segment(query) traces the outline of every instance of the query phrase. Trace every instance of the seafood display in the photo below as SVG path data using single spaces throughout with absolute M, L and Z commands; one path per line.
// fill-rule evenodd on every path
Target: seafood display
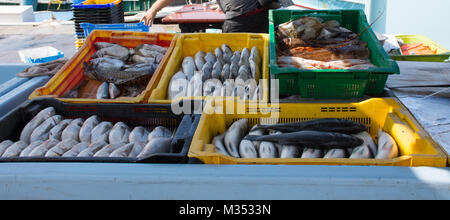
M 151 130 L 141 126 L 131 127 L 122 122 L 113 123 L 106 121 L 102 121 L 99 117 L 95 115 L 85 119 L 80 118 L 72 119 L 64 119 L 62 116 L 58 115 L 53 107 L 49 107 L 40 111 L 25 127 L 21 133 L 19 141 L 15 142 L 8 140 L 0 142 L 0 158 L 23 157 L 120 157 L 144 159 L 153 154 L 160 153 L 171 153 L 172 131 L 164 127 L 157 127 Z
M 200 51 L 196 53 L 194 57 L 188 56 L 183 59 L 180 70 L 174 74 L 170 81 L 167 93 L 167 99 L 175 99 L 179 97 L 190 96 L 231 96 L 238 97 L 243 100 L 257 100 L 262 98 L 261 89 L 258 85 L 257 78 L 261 76 L 262 62 L 262 58 L 260 52 L 256 46 L 250 49 L 246 48 L 240 51 L 233 51 L 228 45 L 224 44 L 219 48 L 215 48 L 214 52 L 206 52 Z
M 301 18 L 288 22 L 279 25 L 276 34 L 276 39 L 278 43 L 276 48 L 278 58 L 277 62 L 280 67 L 293 67 L 301 69 L 368 69 L 377 67 L 369 61 L 370 53 L 366 43 L 360 40 L 358 35 L 347 29 L 341 26 L 339 22 L 335 20 L 324 21 L 323 19 L 316 17 L 301 17 Z
M 117 44 L 102 42 L 94 43 L 96 51 L 92 56 L 90 62 L 84 62 L 84 70 L 83 74 L 89 79 L 101 82 L 97 88 L 95 99 L 115 99 L 119 97 L 135 97 L 143 91 L 165 55 L 168 49 L 157 45 L 145 44 L 139 45 L 134 48 L 128 48 Z M 73 89 L 64 95 L 66 98 L 79 98 L 79 91 L 83 83 L 80 86 Z
M 216 151 L 225 155 L 237 158 L 328 158 L 391 159 L 399 156 L 399 152 L 397 144 L 393 138 L 387 133 L 380 130 L 378 133 L 378 146 L 374 141 L 368 132 L 365 125 L 352 121 L 343 119 L 327 118 L 307 121 L 283 124 L 263 125 L 256 125 L 249 130 L 249 119 L 242 119 L 235 122 L 227 129 L 225 133 L 217 135 L 212 141 Z

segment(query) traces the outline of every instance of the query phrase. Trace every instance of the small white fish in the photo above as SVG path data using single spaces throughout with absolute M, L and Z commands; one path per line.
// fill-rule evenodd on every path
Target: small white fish
M 72 122 L 72 119 L 66 119 L 62 121 L 57 125 L 50 130 L 49 135 L 49 139 L 54 139 L 61 140 L 62 133 L 67 126 Z
M 75 140 L 75 141 L 79 142 L 79 136 L 80 130 L 83 124 L 83 119 L 79 118 L 74 120 L 73 120 L 64 130 L 61 137 L 63 141 L 69 139 Z
M 64 153 L 68 151 L 76 145 L 78 144 L 78 141 L 71 139 L 65 139 L 54 147 L 50 149 L 46 152 L 45 157 L 59 157 L 63 155 Z
M 217 136 L 213 138 L 212 143 L 215 147 L 216 152 L 218 152 L 227 156 L 231 156 L 227 151 L 225 146 L 224 143 L 225 133 L 218 135 Z
M 102 122 L 96 126 L 92 131 L 91 136 L 91 142 L 98 142 L 102 141 L 107 142 L 109 141 L 109 135 L 113 125 L 111 122 Z
M 258 152 L 257 152 L 255 147 L 252 141 L 246 140 L 242 140 L 239 145 L 239 153 L 242 159 L 243 158 L 258 158 Z
M 109 135 L 109 143 L 111 144 L 128 143 L 129 139 L 130 132 L 129 128 L 126 124 L 122 122 L 119 122 L 115 124 L 111 131 Z
M 232 93 L 232 96 L 237 97 L 238 97 L 242 100 L 244 99 L 245 95 L 245 83 L 242 79 L 238 78 L 235 81 Z
M 49 118 L 55 115 L 55 110 L 53 107 L 49 107 L 41 111 L 26 125 L 22 131 L 20 136 L 20 140 L 21 140 L 28 144 L 29 142 L 30 144 L 30 137 L 34 130 L 42 123 Z
M 25 142 L 23 141 L 17 141 L 5 150 L 5 151 L 1 157 L 8 158 L 13 157 L 17 157 L 20 155 L 21 151 L 22 151 L 29 145 Z
M 363 140 L 365 145 L 369 148 L 372 156 L 370 157 L 375 157 L 377 155 L 378 149 L 377 151 L 377 146 L 372 138 L 368 132 L 362 132 L 360 133 L 352 135 L 356 137 L 357 137 Z
M 244 98 L 244 100 L 253 100 L 255 91 L 257 89 L 257 85 L 256 80 L 252 79 L 250 79 L 245 82 L 246 87 L 245 85 Z
M 366 159 L 373 158 L 372 155 L 372 154 L 369 148 L 366 144 L 364 144 L 360 146 L 355 148 L 352 152 L 349 158 L 354 159 Z
M 96 157 L 109 157 L 109 155 L 117 149 L 125 145 L 125 143 L 118 143 L 114 144 L 111 144 L 107 145 L 100 150 L 96 152 L 93 156 Z
M 49 133 L 52 128 L 62 121 L 62 116 L 58 115 L 56 115 L 51 117 L 46 120 L 34 130 L 30 137 L 30 143 L 34 142 L 39 140 L 44 141 L 49 139 Z
M 91 141 L 91 137 L 92 131 L 101 121 L 101 119 L 96 115 L 90 117 L 85 121 L 80 129 L 79 136 L 79 140 L 82 142 L 89 143 L 90 145 Z
M 163 153 L 170 153 L 172 138 L 160 137 L 153 137 L 147 144 L 142 151 L 137 157 L 140 160 L 144 159 L 152 155 L 152 154 Z
M 228 129 L 225 134 L 224 143 L 228 153 L 232 156 L 237 158 L 241 157 L 239 155 L 239 145 L 242 139 L 244 138 L 248 131 L 248 119 L 242 119 L 233 123 Z
M 187 96 L 202 96 L 203 92 L 202 85 L 202 76 L 201 72 L 195 72 L 194 76 L 192 78 L 189 83 L 187 90 Z
M 168 93 L 168 99 L 172 100 L 181 97 L 187 96 L 187 91 L 189 84 L 189 82 L 183 72 L 179 72 L 174 75 L 169 83 L 168 90 L 167 95 Z
M 301 158 L 322 158 L 323 156 L 323 151 L 319 149 L 308 148 L 304 148 Z
M 141 153 L 146 144 L 142 142 L 135 142 L 134 144 L 133 142 L 133 147 L 131 151 L 128 156 L 128 157 L 135 158 Z
M 131 132 L 129 136 L 129 143 L 139 142 L 144 143 L 146 143 L 148 139 L 149 131 L 147 128 L 140 126 L 136 126 Z
M 222 87 L 220 96 L 232 96 L 234 84 L 234 80 L 232 79 L 226 79 L 225 82 L 224 82 Z
M 110 83 L 109 86 L 109 98 L 111 99 L 115 99 L 120 96 L 121 92 L 119 88 L 113 83 Z
M 133 151 L 134 143 L 129 143 L 113 151 L 109 156 L 110 157 L 129 157 L 127 156 L 131 153 L 132 149 Z
M 221 81 L 218 79 L 208 79 L 203 85 L 203 96 L 219 96 L 221 95 L 222 85 Z
M 55 139 L 50 139 L 46 141 L 45 141 L 40 145 L 33 150 L 27 155 L 30 157 L 44 157 L 48 150 L 54 147 L 62 141 Z
M 6 140 L 0 143 L 0 158 L 1 156 L 4 152 L 5 152 L 7 148 L 14 144 L 15 143 L 9 140 Z
M 391 159 L 397 157 L 399 153 L 397 144 L 396 142 L 388 133 L 384 132 L 380 129 L 378 133 L 378 152 L 375 158 L 378 159 Z
M 172 136 L 173 135 L 171 131 L 168 129 L 162 126 L 157 126 L 159 127 L 154 128 L 152 132 L 148 135 L 147 141 L 150 142 L 151 140 L 152 139 L 156 137 L 163 137 L 168 138 Z
M 330 149 L 326 154 L 324 157 L 325 158 L 344 158 L 348 157 L 346 155 L 346 149 Z
M 259 149 L 259 154 L 260 158 L 276 158 L 278 157 L 278 153 L 276 148 L 274 144 L 270 142 L 263 142 L 265 141 L 261 142 Z
M 62 157 L 77 157 L 77 154 L 78 156 L 80 152 L 88 148 L 88 143 L 82 143 L 84 142 L 80 143 L 71 148 L 71 149 L 63 154 Z
M 282 146 L 282 149 L 280 154 L 280 158 L 298 158 L 300 156 L 300 152 L 298 147 L 297 146 L 293 146 L 285 145 L 286 146 Z
M 102 140 L 97 142 L 96 142 L 89 145 L 87 149 L 82 150 L 77 156 L 78 157 L 93 157 L 96 152 L 97 152 L 107 145 L 108 145 L 108 143 Z
M 43 143 L 45 142 L 40 140 L 39 140 L 34 142 L 33 142 L 22 151 L 19 156 L 22 157 L 27 157 L 35 148 L 39 146 Z

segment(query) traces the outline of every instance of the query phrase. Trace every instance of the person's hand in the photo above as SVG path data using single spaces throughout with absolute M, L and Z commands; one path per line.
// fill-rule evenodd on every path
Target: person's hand
M 145 22 L 143 23 L 147 26 L 150 26 L 153 22 L 156 16 L 156 12 L 154 10 L 150 9 L 148 10 L 147 11 L 144 16 L 140 21 L 141 22 Z

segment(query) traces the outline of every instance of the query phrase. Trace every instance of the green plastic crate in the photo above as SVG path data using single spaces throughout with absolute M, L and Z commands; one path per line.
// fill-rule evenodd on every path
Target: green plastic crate
M 127 0 L 123 1 L 124 5 L 124 11 L 129 13 L 132 12 L 138 12 L 147 11 L 153 4 L 156 0 L 135 0 L 125 1 Z
M 329 99 L 338 99 L 359 98 L 365 95 L 380 95 L 383 91 L 389 74 L 400 74 L 398 64 L 387 55 L 371 28 L 364 32 L 361 36 L 361 40 L 368 43 L 368 47 L 371 53 L 370 58 L 371 62 L 379 68 L 368 70 L 304 70 L 296 68 L 282 68 L 277 65 L 275 29 L 278 25 L 301 17 L 308 16 L 320 17 L 326 21 L 331 20 L 336 20 L 340 22 L 342 26 L 356 33 L 360 33 L 369 26 L 365 15 L 362 10 L 270 10 L 269 15 L 270 55 L 270 71 L 279 81 L 279 94 L 284 95 L 300 95 L 304 98 Z

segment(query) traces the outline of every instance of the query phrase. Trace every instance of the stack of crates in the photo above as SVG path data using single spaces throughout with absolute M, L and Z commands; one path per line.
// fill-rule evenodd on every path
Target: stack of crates
M 87 0 L 79 4 L 74 4 L 72 9 L 74 15 L 75 33 L 77 38 L 75 43 L 77 48 L 82 47 L 83 43 L 87 36 L 85 36 L 83 28 L 79 25 L 82 23 L 103 24 L 111 24 L 124 23 L 124 8 L 122 0 L 117 0 L 113 1 L 109 0 Z

